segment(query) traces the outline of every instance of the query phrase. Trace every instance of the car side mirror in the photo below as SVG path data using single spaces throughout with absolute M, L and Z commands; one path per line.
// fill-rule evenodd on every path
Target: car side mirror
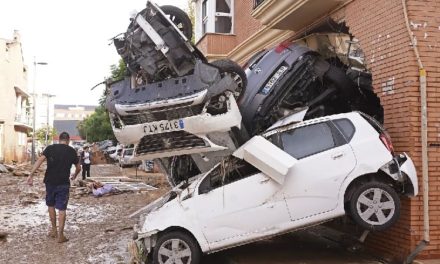
M 233 156 L 246 161 L 261 171 L 269 177 L 280 184 L 283 184 L 285 177 L 290 169 L 297 163 L 297 160 L 261 136 L 255 136 L 252 138 L 233 153 Z

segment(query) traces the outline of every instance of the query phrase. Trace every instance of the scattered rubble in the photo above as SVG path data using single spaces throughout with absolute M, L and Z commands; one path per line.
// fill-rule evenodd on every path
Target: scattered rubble
M 20 164 L 0 164 L 0 173 L 12 173 L 12 175 L 20 177 L 26 177 L 30 175 L 30 172 L 32 168 L 32 165 L 28 162 Z M 42 172 L 46 170 L 46 165 L 45 163 L 35 172 L 38 173 Z
M 0 173 L 7 173 L 10 171 L 2 164 L 0 164 Z
M 95 145 L 89 149 L 91 149 L 91 160 L 92 164 L 96 165 L 97 164 L 105 164 L 109 163 L 109 161 L 105 154 L 100 150 L 98 146 Z

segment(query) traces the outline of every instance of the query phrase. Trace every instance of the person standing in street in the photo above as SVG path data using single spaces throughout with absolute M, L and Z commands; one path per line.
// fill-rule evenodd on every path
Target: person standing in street
M 49 233 L 49 237 L 58 238 L 58 242 L 61 243 L 68 241 L 68 240 L 64 234 L 64 229 L 66 218 L 66 211 L 69 198 L 69 191 L 70 185 L 69 177 L 74 180 L 81 170 L 76 152 L 73 148 L 69 146 L 70 137 L 67 132 L 62 132 L 59 136 L 59 144 L 54 144 L 47 147 L 34 165 L 26 182 L 31 186 L 33 185 L 33 176 L 35 172 L 46 159 L 47 161 L 47 169 L 45 173 L 44 181 L 46 188 L 46 204 L 48 207 L 49 216 L 51 224 L 51 229 Z M 73 164 L 77 167 L 74 174 L 70 175 L 70 171 Z M 58 231 L 57 233 L 56 216 L 56 208 L 58 211 Z
M 86 178 L 86 173 L 88 178 L 89 177 L 90 177 L 91 156 L 91 154 L 89 151 L 89 147 L 85 145 L 84 150 L 81 154 L 82 175 L 82 179 L 85 180 Z

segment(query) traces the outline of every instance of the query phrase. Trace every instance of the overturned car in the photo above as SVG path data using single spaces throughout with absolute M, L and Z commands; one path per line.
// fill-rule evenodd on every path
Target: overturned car
M 109 84 L 109 93 L 106 104 L 115 136 L 123 144 L 135 144 L 135 159 L 154 159 L 187 154 L 208 152 L 228 149 L 231 143 L 217 140 L 215 138 L 228 138 L 231 129 L 241 129 L 241 116 L 235 99 L 239 97 L 246 84 L 245 72 L 236 64 L 229 60 L 220 60 L 209 64 L 203 55 L 188 41 L 192 33 L 192 26 L 186 14 L 178 8 L 167 6 L 161 8 L 147 0 L 147 7 L 134 18 L 123 36 L 114 39 L 115 47 L 129 69 L 128 77 Z M 213 132 L 225 136 L 209 137 Z
M 347 214 L 362 228 L 370 230 L 385 230 L 396 222 L 400 213 L 400 195 L 414 196 L 418 194 L 417 177 L 412 160 L 405 154 L 395 155 L 390 139 L 379 123 L 369 116 L 359 112 L 350 112 L 293 123 L 294 117 L 279 121 L 262 134 L 254 137 L 209 171 L 180 184 L 163 197 L 134 214 L 141 216 L 135 230 L 136 254 L 140 262 L 148 260 L 154 263 L 173 263 L 198 264 L 202 253 L 210 253 L 271 237 L 330 220 Z

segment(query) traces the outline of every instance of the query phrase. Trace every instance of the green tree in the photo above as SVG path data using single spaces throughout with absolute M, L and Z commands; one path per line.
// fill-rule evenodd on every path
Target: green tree
M 119 64 L 114 64 L 110 66 L 111 76 L 112 81 L 115 81 L 123 79 L 126 75 L 127 69 L 126 65 L 122 58 L 121 58 L 118 63 Z
M 115 139 L 112 128 L 110 122 L 108 113 L 103 106 L 98 106 L 93 114 L 86 118 L 78 124 L 77 128 L 81 137 L 89 142 L 95 142 L 104 140 L 109 139 Z
M 195 10 L 193 0 L 187 0 L 188 7 L 186 11 L 186 12 L 190 19 L 192 24 L 193 29 L 192 29 L 194 33 L 195 25 Z M 191 41 L 194 45 L 195 43 L 195 34 L 193 34 L 192 37 Z
M 53 137 L 57 135 L 57 130 L 56 132 L 55 128 L 49 126 L 49 129 L 46 128 L 48 127 L 43 127 L 35 131 L 35 138 L 42 144 L 44 144 L 46 141 L 46 132 L 48 131 L 47 137 L 49 142 L 52 141 Z

